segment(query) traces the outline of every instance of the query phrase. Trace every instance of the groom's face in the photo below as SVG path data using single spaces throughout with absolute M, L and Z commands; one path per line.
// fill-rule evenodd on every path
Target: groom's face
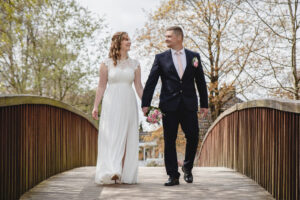
M 179 45 L 182 44 L 182 40 L 181 37 L 176 35 L 173 30 L 169 30 L 171 31 L 166 31 L 165 36 L 165 41 L 167 45 L 167 47 L 171 48 L 175 48 L 174 47 Z

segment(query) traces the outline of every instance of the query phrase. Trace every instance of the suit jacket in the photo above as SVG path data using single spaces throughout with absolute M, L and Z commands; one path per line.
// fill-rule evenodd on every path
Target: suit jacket
M 160 101 L 159 106 L 162 112 L 169 111 L 174 111 L 177 109 L 180 102 L 182 100 L 186 108 L 191 111 L 198 111 L 198 102 L 196 93 L 195 82 L 199 93 L 200 101 L 200 107 L 204 108 L 208 108 L 208 97 L 206 83 L 201 63 L 200 56 L 198 53 L 185 49 L 187 65 L 181 80 L 179 76 L 174 65 L 170 49 L 166 51 L 155 56 L 155 59 L 143 92 L 142 103 L 142 107 L 148 107 L 150 106 L 154 91 L 159 77 L 161 78 L 162 84 L 160 96 Z M 194 67 L 192 61 L 195 56 L 198 60 L 198 67 Z

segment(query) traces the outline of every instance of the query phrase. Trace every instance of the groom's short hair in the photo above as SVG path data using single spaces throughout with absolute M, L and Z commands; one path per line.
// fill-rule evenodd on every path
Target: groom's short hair
M 183 40 L 184 36 L 182 28 L 178 26 L 170 26 L 172 27 L 168 27 L 167 30 L 168 31 L 173 31 L 175 35 L 180 36 L 181 36 Z

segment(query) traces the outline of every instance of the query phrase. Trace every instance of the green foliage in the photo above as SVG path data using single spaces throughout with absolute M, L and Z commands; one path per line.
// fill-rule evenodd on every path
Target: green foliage
M 107 39 L 105 35 L 106 26 L 103 19 L 92 15 L 90 11 L 82 7 L 74 0 L 12 0 L 8 1 L 3 1 L 0 5 L 0 81 L 0 93 L 35 94 L 42 96 L 48 96 L 75 105 L 83 100 L 86 95 L 93 97 L 90 85 L 91 81 L 97 74 L 98 69 L 93 68 L 102 57 L 106 51 L 104 49 L 107 43 Z M 89 45 L 96 45 L 91 57 L 88 49 Z M 93 104 L 89 97 L 87 102 Z M 82 110 L 90 110 L 86 108 Z

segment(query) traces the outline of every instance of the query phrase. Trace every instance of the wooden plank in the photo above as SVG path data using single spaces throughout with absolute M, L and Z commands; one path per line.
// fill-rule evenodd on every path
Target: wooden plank
M 24 200 L 31 199 L 91 199 L 144 199 L 178 199 L 182 198 L 187 199 L 229 199 L 236 200 L 253 199 L 257 200 L 262 199 L 266 200 L 274 198 L 268 192 L 251 179 L 228 168 L 214 167 L 215 168 L 198 167 L 194 168 L 194 184 L 186 184 L 181 176 L 179 186 L 167 187 L 162 184 L 167 180 L 167 176 L 163 167 L 139 167 L 139 183 L 134 185 L 124 184 L 119 184 L 100 186 L 94 183 L 95 167 L 80 167 L 54 176 L 42 182 L 23 195 L 20 199 Z

